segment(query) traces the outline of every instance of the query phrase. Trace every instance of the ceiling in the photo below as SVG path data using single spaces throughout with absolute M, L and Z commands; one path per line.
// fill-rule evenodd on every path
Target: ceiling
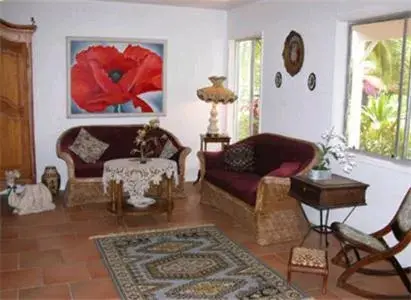
M 202 8 L 217 9 L 228 10 L 240 6 L 251 3 L 257 2 L 259 0 L 118 0 L 115 2 L 141 3 L 165 5 L 180 6 L 193 7 Z M 100 1 L 114 1 L 112 0 L 97 0 Z

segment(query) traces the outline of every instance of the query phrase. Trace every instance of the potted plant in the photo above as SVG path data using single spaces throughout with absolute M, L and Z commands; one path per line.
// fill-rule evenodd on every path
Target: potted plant
M 146 147 L 149 142 L 155 138 L 148 138 L 147 136 L 150 131 L 159 127 L 160 123 L 158 119 L 157 118 L 150 120 L 148 124 L 145 124 L 143 129 L 139 129 L 137 132 L 137 135 L 134 140 L 134 143 L 137 147 L 131 150 L 131 154 L 139 154 L 139 159 L 138 159 L 140 163 L 145 163 L 149 160 L 146 156 L 146 151 L 147 151 Z
M 325 132 L 321 136 L 324 142 L 321 142 L 317 144 L 320 156 L 319 157 L 319 162 L 308 172 L 308 177 L 313 180 L 323 180 L 330 179 L 332 174 L 330 164 L 332 158 L 334 158 L 340 165 L 345 173 L 350 173 L 356 164 L 354 161 L 354 154 L 348 152 L 348 148 L 346 139 L 344 136 L 338 135 L 334 130 L 334 126 L 330 130 Z

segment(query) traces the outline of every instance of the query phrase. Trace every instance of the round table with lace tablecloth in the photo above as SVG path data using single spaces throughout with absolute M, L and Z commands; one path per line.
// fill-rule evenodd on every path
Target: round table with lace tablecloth
M 173 207 L 171 195 L 171 189 L 173 180 L 177 183 L 178 178 L 177 173 L 177 165 L 175 161 L 161 158 L 152 158 L 141 164 L 137 158 L 124 158 L 111 160 L 104 163 L 103 178 L 103 184 L 105 193 L 109 193 L 111 198 L 110 209 L 118 215 L 129 213 L 143 213 L 166 212 L 169 218 Z M 160 197 L 147 197 L 145 194 L 152 185 L 159 185 L 165 179 L 167 192 L 159 194 L 165 194 L 165 199 Z M 130 195 L 125 199 L 124 194 Z

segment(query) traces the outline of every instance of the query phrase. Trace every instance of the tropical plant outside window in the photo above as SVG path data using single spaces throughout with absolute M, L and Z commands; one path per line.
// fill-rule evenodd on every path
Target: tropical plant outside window
M 410 16 L 400 18 L 388 19 L 382 21 L 358 23 L 350 26 L 349 63 L 349 72 L 347 88 L 346 133 L 349 146 L 359 150 L 383 156 L 411 160 L 411 128 L 410 124 L 411 114 L 410 76 L 411 44 L 411 21 Z
M 260 117 L 260 99 L 261 77 L 261 67 L 262 62 L 261 58 L 262 46 L 262 42 L 261 38 L 254 38 L 236 42 L 236 92 L 238 96 L 238 99 L 235 104 L 234 121 L 234 136 L 235 140 L 240 140 L 259 133 Z

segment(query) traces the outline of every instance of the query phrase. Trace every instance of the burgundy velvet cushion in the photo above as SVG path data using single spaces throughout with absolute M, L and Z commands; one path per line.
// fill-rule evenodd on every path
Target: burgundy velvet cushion
M 255 172 L 261 176 L 264 176 L 270 172 L 280 167 L 281 162 L 279 159 L 278 151 L 278 146 L 274 144 L 266 143 L 262 144 L 256 144 L 256 148 L 255 153 L 256 157 Z
M 283 162 L 300 162 L 301 164 L 300 169 L 305 168 L 311 161 L 315 154 L 315 149 L 308 143 L 279 135 L 265 133 L 248 138 L 255 144 L 256 166 L 255 172 L 261 176 L 264 176 L 273 170 L 278 169 Z
M 276 169 L 268 174 L 271 176 L 282 177 L 289 177 L 297 173 L 301 164 L 298 162 L 285 162 L 281 164 L 280 168 Z
M 97 161 L 97 162 L 93 164 L 79 163 L 75 164 L 75 176 L 79 178 L 100 177 L 102 177 L 103 173 L 104 162 L 100 161 Z
M 219 151 L 217 152 L 203 152 L 205 160 L 205 166 L 207 171 L 213 169 L 224 169 L 224 158 L 223 151 Z
M 215 170 L 208 170 L 205 175 L 205 179 L 211 183 L 224 190 L 234 196 L 242 200 L 246 203 L 252 206 L 255 206 L 256 200 L 256 194 L 258 185 L 261 178 L 259 175 L 253 173 L 243 172 L 232 172 L 224 170 Z

